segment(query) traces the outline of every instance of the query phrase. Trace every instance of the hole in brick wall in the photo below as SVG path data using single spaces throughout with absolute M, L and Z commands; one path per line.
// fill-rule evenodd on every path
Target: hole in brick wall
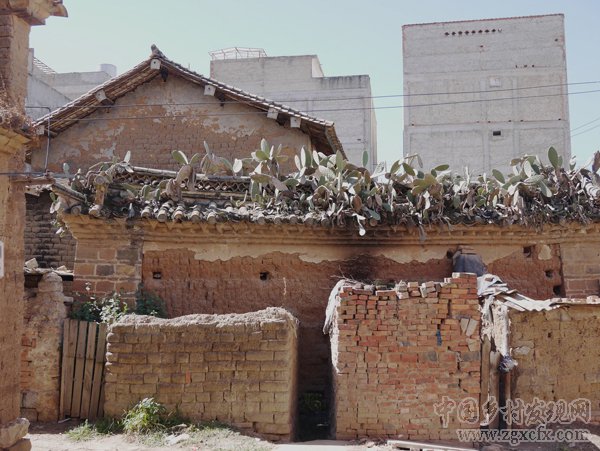
M 553 293 L 558 296 L 562 296 L 563 292 L 563 288 L 562 285 L 557 285 L 553 287 Z
M 552 338 L 552 332 L 548 332 L 547 337 L 548 338 Z
M 525 246 L 527 247 L 523 247 L 523 253 L 526 258 L 528 258 L 532 256 L 532 247 L 530 246 Z
M 554 271 L 552 270 L 546 270 L 545 273 L 546 277 L 549 278 L 553 278 L 554 276 Z
M 153 276 L 152 274 L 153 279 L 161 279 L 162 277 L 162 272 L 153 272 Z
M 269 276 L 270 276 L 269 272 L 260 272 L 259 276 L 260 278 L 260 280 L 264 281 L 268 280 Z
M 455 252 L 454 250 L 450 249 L 446 252 L 446 258 L 451 259 L 452 259 Z

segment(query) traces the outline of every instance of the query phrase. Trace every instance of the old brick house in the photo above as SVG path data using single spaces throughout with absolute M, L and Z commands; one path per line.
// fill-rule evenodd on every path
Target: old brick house
M 303 146 L 331 154 L 343 150 L 332 122 L 315 118 L 288 107 L 251 94 L 198 74 L 168 59 L 153 45 L 154 50 L 151 56 L 132 69 L 108 81 L 36 122 L 41 138 L 37 147 L 30 149 L 30 159 L 33 170 L 63 172 L 63 162 L 68 164 L 73 172 L 79 168 L 85 173 L 90 166 L 96 163 L 123 157 L 129 150 L 132 163 L 150 168 L 173 169 L 178 165 L 170 155 L 177 148 L 189 155 L 199 152 L 204 154 L 204 143 L 219 156 L 232 161 L 235 157 L 244 158 L 259 147 L 260 140 L 264 138 L 276 146 L 282 145 L 284 154 L 292 155 Z M 27 195 L 26 258 L 36 258 L 42 267 L 56 267 L 64 265 L 72 270 L 75 245 L 69 234 L 59 237 L 51 226 L 50 199 L 47 190 Z M 294 166 L 290 159 L 288 165 Z
M 25 208 L 22 173 L 25 169 L 25 145 L 31 137 L 25 132 L 24 101 L 26 92 L 27 56 L 30 26 L 44 24 L 49 15 L 67 16 L 61 1 L 39 0 L 21 0 L 15 1 L 1 0 L 0 5 L 0 77 L 1 81 L 0 100 L 0 183 L 0 240 L 2 244 L 0 282 L 0 449 L 25 449 L 29 442 L 22 438 L 27 432 L 28 423 L 19 419 L 20 394 L 19 385 L 19 359 L 14 357 L 20 354 L 20 334 L 23 318 L 23 237 Z
M 121 171 L 106 197 L 97 197 L 98 191 L 90 183 L 85 194 L 58 186 L 53 189 L 66 200 L 62 218 L 77 241 L 74 290 L 82 290 L 86 284 L 98 295 L 119 291 L 130 297 L 140 283 L 165 299 L 170 316 L 204 313 L 241 313 L 255 311 L 271 306 L 284 306 L 299 320 L 298 349 L 298 390 L 300 395 L 318 393 L 328 398 L 332 392 L 329 339 L 323 333 L 324 314 L 331 290 L 340 278 L 371 281 L 373 286 L 400 280 L 421 282 L 443 280 L 453 273 L 452 255 L 460 244 L 470 247 L 481 256 L 489 271 L 498 275 L 511 286 L 536 299 L 546 299 L 558 296 L 582 297 L 599 294 L 600 269 L 595 262 L 600 255 L 600 225 L 592 221 L 551 222 L 534 228 L 518 221 L 510 225 L 497 218 L 474 225 L 465 213 L 452 226 L 429 224 L 421 230 L 408 222 L 399 201 L 397 215 L 387 215 L 380 207 L 380 220 L 373 216 L 362 237 L 351 223 L 355 210 L 350 208 L 344 222 L 334 215 L 328 216 L 329 203 L 317 208 L 301 202 L 289 210 L 275 206 L 235 203 L 248 188 L 249 177 L 239 177 L 228 180 L 199 176 L 191 192 L 186 191 L 178 201 L 166 197 L 157 202 L 138 201 L 129 215 L 119 194 L 126 185 L 152 184 L 176 174 L 158 173 L 149 169 L 134 168 L 133 172 Z M 467 308 L 454 302 L 468 291 L 470 315 L 477 315 L 476 289 L 463 287 L 455 299 L 445 300 L 440 307 L 444 316 Z M 427 343 L 436 342 L 436 330 L 427 314 L 423 313 L 421 329 Z M 478 353 L 479 340 L 475 339 L 473 351 L 461 342 L 461 351 Z M 590 210 L 596 208 L 598 198 L 587 198 Z M 452 318 L 452 331 L 458 328 L 458 319 Z M 362 214 L 373 215 L 365 205 Z M 480 377 L 474 369 L 469 377 Z M 331 197 L 328 202 L 339 202 L 339 198 Z M 505 211 L 503 203 L 496 211 Z M 431 308 L 423 304 L 423 312 Z M 369 194 L 363 193 L 367 204 Z

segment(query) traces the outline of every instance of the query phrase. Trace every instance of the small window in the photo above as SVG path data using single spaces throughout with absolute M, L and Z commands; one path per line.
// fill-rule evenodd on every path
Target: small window
M 502 136 L 502 132 L 499 130 L 495 130 L 493 131 L 492 132 L 492 136 L 497 137 Z

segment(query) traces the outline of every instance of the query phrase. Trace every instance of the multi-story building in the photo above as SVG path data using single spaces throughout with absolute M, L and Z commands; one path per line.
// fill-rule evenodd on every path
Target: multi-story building
M 264 97 L 286 104 L 293 108 L 334 122 L 336 130 L 349 160 L 357 164 L 362 164 L 362 156 L 365 149 L 369 154 L 369 167 L 374 167 L 377 162 L 376 118 L 373 106 L 369 75 L 362 75 L 325 77 L 317 55 L 268 57 L 263 49 L 246 49 L 234 48 L 211 52 L 210 76 L 213 78 Z
M 36 119 L 66 104 L 99 85 L 116 76 L 117 72 L 116 66 L 109 64 L 101 64 L 98 71 L 84 72 L 58 73 L 35 57 L 33 49 L 29 49 L 26 109 L 28 116 Z
M 545 156 L 548 148 L 553 145 L 566 161 L 570 156 L 569 116 L 565 51 L 564 16 L 560 14 L 550 15 L 408 25 L 403 26 L 403 59 L 405 103 L 404 128 L 404 155 L 419 153 L 426 167 L 447 163 L 456 170 L 467 165 L 472 173 L 488 172 L 493 168 L 508 171 L 510 159 L 527 154 Z

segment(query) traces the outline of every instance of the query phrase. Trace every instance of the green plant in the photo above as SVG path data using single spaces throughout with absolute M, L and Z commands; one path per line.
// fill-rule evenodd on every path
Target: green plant
M 122 422 L 124 432 L 130 434 L 151 432 L 164 429 L 163 419 L 166 414 L 166 410 L 164 406 L 156 401 L 152 398 L 145 398 L 125 413 Z
M 122 301 L 120 295 L 116 293 L 112 293 L 112 294 L 104 298 L 100 302 L 100 322 L 111 324 L 119 320 L 122 316 L 126 315 L 128 311 L 128 307 L 126 303 Z
M 96 435 L 96 431 L 94 427 L 86 420 L 84 422 L 66 432 L 68 438 L 74 441 L 87 441 L 93 439 Z
M 166 319 L 167 315 L 166 308 L 164 300 L 159 296 L 145 289 L 141 283 L 136 293 L 135 306 L 135 313 L 141 315 L 148 315 Z
M 92 296 L 87 300 L 80 300 L 75 302 L 69 316 L 70 318 L 83 321 L 106 323 L 111 324 L 119 319 L 128 312 L 128 305 L 122 301 L 119 293 L 113 293 L 99 300 L 95 300 Z
M 121 420 L 109 417 L 105 417 L 100 419 L 96 421 L 93 426 L 97 433 L 102 434 L 114 434 L 119 433 L 123 431 L 123 426 Z

